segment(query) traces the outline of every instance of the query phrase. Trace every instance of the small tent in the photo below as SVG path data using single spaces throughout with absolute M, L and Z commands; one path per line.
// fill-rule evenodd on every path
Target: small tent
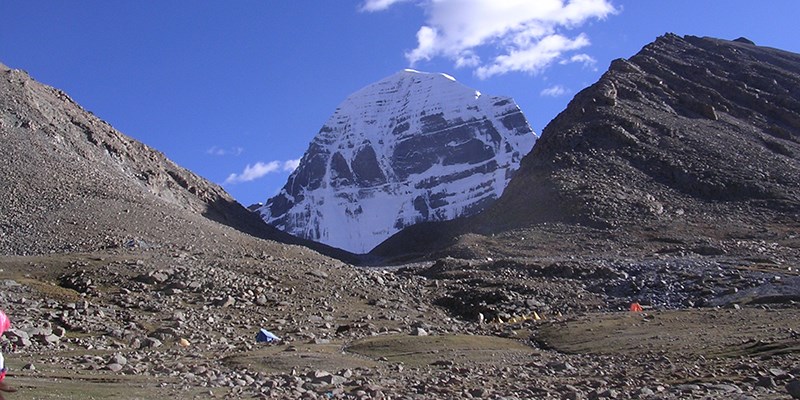
M 267 330 L 262 328 L 259 332 L 256 337 L 256 341 L 259 342 L 265 342 L 269 343 L 280 340 L 280 338 L 275 335 Z

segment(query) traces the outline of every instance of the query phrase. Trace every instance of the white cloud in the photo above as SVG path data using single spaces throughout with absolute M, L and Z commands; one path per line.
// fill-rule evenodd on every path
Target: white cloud
M 279 172 L 292 172 L 300 165 L 300 159 L 290 159 L 292 160 L 280 161 L 275 160 L 266 163 L 259 161 L 252 165 L 248 164 L 241 173 L 231 173 L 226 179 L 223 184 L 227 185 L 248 182 L 261 178 L 267 174 Z
M 283 163 L 283 171 L 293 172 L 299 165 L 300 163 L 300 159 L 296 159 L 292 160 L 288 160 Z
M 524 71 L 533 73 L 537 73 L 545 69 L 551 64 L 565 51 L 581 48 L 589 45 L 589 41 L 585 34 L 580 34 L 577 38 L 572 39 L 556 34 L 543 38 L 533 45 L 528 47 L 523 50 L 513 50 L 506 54 L 497 56 L 490 65 L 477 68 L 475 72 L 478 77 L 482 79 L 488 78 L 494 75 L 504 74 L 513 71 Z
M 592 57 L 586 54 L 580 54 L 574 55 L 570 58 L 570 62 L 575 62 L 587 64 L 592 64 L 596 63 L 596 60 Z
M 589 38 L 583 33 L 567 36 L 566 31 L 578 28 L 592 19 L 604 19 L 618 11 L 608 0 L 413 0 L 426 11 L 426 23 L 417 32 L 417 47 L 405 54 L 412 66 L 416 63 L 436 57 L 450 58 L 457 68 L 475 68 L 475 74 L 481 78 L 512 72 L 538 73 L 562 59 L 571 60 L 567 53 L 589 45 Z M 367 0 L 361 8 L 365 11 L 382 11 L 403 0 Z M 482 61 L 478 53 L 490 53 L 486 61 Z
M 580 63 L 587 67 L 591 68 L 595 68 L 597 62 L 594 58 L 587 54 L 583 53 L 577 54 L 572 56 L 568 59 L 561 60 L 559 63 L 563 65 L 574 63 Z
M 429 60 L 436 51 L 435 47 L 438 40 L 438 33 L 436 29 L 426 26 L 422 26 L 416 34 L 418 43 L 418 47 L 414 50 L 406 54 L 406 56 L 411 62 L 413 64 L 418 61 L 423 60 Z
M 543 89 L 540 93 L 541 96 L 555 97 L 559 97 L 567 93 L 567 89 L 560 85 L 554 85 L 554 86 L 547 88 Z
M 241 155 L 245 150 L 241 147 L 234 147 L 227 149 L 216 146 L 213 146 L 205 152 L 210 155 L 219 156 L 226 156 L 230 155 L 237 156 Z
M 396 3 L 403 2 L 409 0 L 366 0 L 362 6 L 360 10 L 369 12 L 380 11 L 384 10 Z

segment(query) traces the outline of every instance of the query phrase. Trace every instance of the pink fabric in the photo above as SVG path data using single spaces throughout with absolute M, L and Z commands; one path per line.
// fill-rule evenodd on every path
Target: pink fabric
M 0 334 L 1 334 L 6 331 L 10 328 L 10 321 L 6 314 L 2 311 L 0 311 Z
M 10 321 L 6 314 L 0 309 L 0 335 L 6 331 L 10 328 Z M 6 375 L 6 370 L 5 365 L 2 365 L 2 369 L 0 371 L 0 382 L 2 382 Z M 2 356 L 0 353 L 0 359 L 2 361 Z M 0 364 L 4 364 L 4 362 L 0 361 Z

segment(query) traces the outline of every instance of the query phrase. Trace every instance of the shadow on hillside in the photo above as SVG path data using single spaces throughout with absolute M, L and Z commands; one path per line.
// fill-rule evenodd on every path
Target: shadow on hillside
M 272 227 L 263 221 L 256 212 L 251 212 L 237 202 L 219 198 L 209 203 L 202 215 L 206 218 L 244 233 L 261 239 L 270 240 L 286 244 L 302 246 L 349 264 L 358 264 L 362 262 L 362 256 L 316 242 L 296 237 Z

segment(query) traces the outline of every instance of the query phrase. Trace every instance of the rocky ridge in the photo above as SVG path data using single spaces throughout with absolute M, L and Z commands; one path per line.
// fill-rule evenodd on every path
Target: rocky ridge
M 745 40 L 732 41 L 667 34 L 629 59 L 616 59 L 598 82 L 577 94 L 564 111 L 548 125 L 502 197 L 485 212 L 467 221 L 413 228 L 382 245 L 374 254 L 401 254 L 413 248 L 428 252 L 451 248 L 438 254 L 468 252 L 469 242 L 493 243 L 508 255 L 536 247 L 536 243 L 525 243 L 538 235 L 529 230 L 549 230 L 547 224 L 563 224 L 573 230 L 597 229 L 603 235 L 616 237 L 616 244 L 627 241 L 627 248 L 657 250 L 668 242 L 695 246 L 727 247 L 726 242 L 796 238 L 800 180 L 800 55 L 757 46 Z M 491 235 L 514 240 L 501 243 Z

